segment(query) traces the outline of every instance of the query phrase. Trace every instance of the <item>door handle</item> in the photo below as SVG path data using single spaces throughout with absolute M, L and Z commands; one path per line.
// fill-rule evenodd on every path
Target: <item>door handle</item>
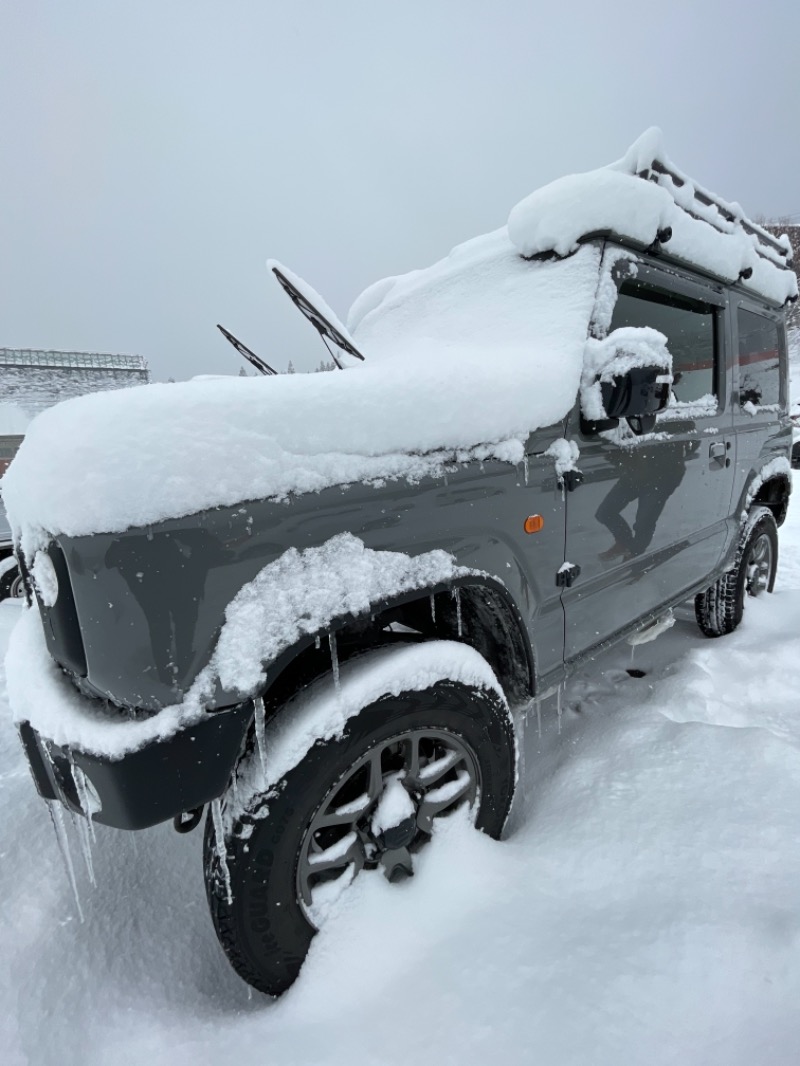
M 725 456 L 726 450 L 726 446 L 724 442 L 714 442 L 710 444 L 709 453 L 710 457 L 714 459 L 721 459 Z

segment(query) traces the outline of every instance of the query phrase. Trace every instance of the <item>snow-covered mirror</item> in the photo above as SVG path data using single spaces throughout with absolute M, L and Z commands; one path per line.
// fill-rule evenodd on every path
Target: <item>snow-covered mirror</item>
M 656 413 L 666 407 L 669 401 L 669 387 L 672 381 L 672 360 L 663 334 L 649 327 L 620 327 L 603 339 L 589 338 L 586 344 L 580 392 L 581 413 L 583 420 L 596 428 L 608 428 L 608 423 L 624 418 L 628 419 L 634 432 L 640 433 L 652 427 Z

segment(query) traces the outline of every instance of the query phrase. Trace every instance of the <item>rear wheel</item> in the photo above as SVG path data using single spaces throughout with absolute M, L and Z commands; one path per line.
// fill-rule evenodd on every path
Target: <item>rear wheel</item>
M 337 898 L 361 871 L 381 871 L 391 883 L 412 875 L 416 854 L 430 841 L 435 821 L 466 805 L 471 808 L 476 826 L 494 837 L 501 835 L 516 783 L 513 727 L 505 704 L 492 692 L 445 680 L 426 689 L 382 697 L 349 720 L 341 738 L 315 743 L 279 785 L 247 797 L 233 796 L 233 785 L 224 799 L 227 830 L 222 854 L 211 817 L 206 827 L 205 860 L 207 894 L 216 933 L 234 969 L 253 986 L 274 996 L 283 993 L 297 977 L 312 939 Z M 245 766 L 241 780 L 251 777 Z
M 750 516 L 745 526 L 733 567 L 708 589 L 695 598 L 695 612 L 699 627 L 706 636 L 717 637 L 734 631 L 742 620 L 747 598 L 773 592 L 778 556 L 778 535 L 774 516 L 768 508 L 759 507 Z

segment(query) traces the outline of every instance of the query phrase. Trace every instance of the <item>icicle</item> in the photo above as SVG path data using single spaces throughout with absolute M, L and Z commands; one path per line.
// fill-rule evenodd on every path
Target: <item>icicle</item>
M 633 666 L 634 662 L 636 646 L 635 644 L 631 646 L 631 650 L 630 665 Z
M 541 713 L 541 702 L 540 698 L 536 698 L 535 700 L 537 719 L 537 725 L 538 737 L 541 741 L 542 736 Z
M 81 807 L 85 817 L 91 837 L 92 842 L 96 842 L 96 837 L 94 824 L 92 817 L 94 806 L 89 790 L 86 776 L 82 770 L 73 762 L 71 765 L 71 769 Z
M 265 707 L 263 698 L 259 697 L 254 700 L 255 713 L 254 718 L 256 745 L 264 784 L 266 784 L 267 778 L 266 753 L 265 720 Z
M 73 814 L 75 813 L 70 811 L 71 820 L 79 839 L 84 860 L 91 885 L 96 887 L 96 881 L 93 867 L 93 863 L 91 847 L 91 839 L 88 826 L 86 821 L 82 816 Z
M 561 735 L 562 721 L 562 693 L 563 685 L 559 684 L 557 692 L 557 706 L 558 728 L 558 734 Z
M 527 453 L 523 458 L 524 482 L 526 487 L 528 486 L 529 478 L 529 463 Z
M 340 683 L 339 664 L 335 632 L 331 631 L 328 635 L 330 648 L 331 660 L 334 682 L 337 693 L 340 693 Z
M 436 620 L 435 595 L 431 593 L 430 598 L 431 615 L 432 621 L 435 625 Z
M 80 901 L 74 869 L 69 848 L 69 843 L 60 802 L 55 800 L 46 800 L 62 860 L 71 886 L 80 921 L 84 923 L 84 917 Z
M 214 828 L 216 852 L 225 886 L 227 903 L 231 904 L 233 899 L 231 885 L 230 873 L 228 867 L 220 800 L 217 798 L 211 802 L 211 811 Z
M 319 650 L 321 646 L 321 640 L 320 635 L 318 632 L 315 637 L 315 647 L 318 651 Z
M 462 635 L 462 614 L 461 609 L 460 588 L 456 587 L 452 592 L 456 602 L 457 624 L 457 634 L 460 638 Z

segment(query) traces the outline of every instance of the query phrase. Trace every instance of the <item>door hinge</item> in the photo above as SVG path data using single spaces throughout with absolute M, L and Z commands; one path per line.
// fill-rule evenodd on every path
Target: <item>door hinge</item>
M 565 562 L 556 574 L 556 585 L 559 587 L 571 587 L 575 580 L 579 577 L 581 570 L 579 565 Z

